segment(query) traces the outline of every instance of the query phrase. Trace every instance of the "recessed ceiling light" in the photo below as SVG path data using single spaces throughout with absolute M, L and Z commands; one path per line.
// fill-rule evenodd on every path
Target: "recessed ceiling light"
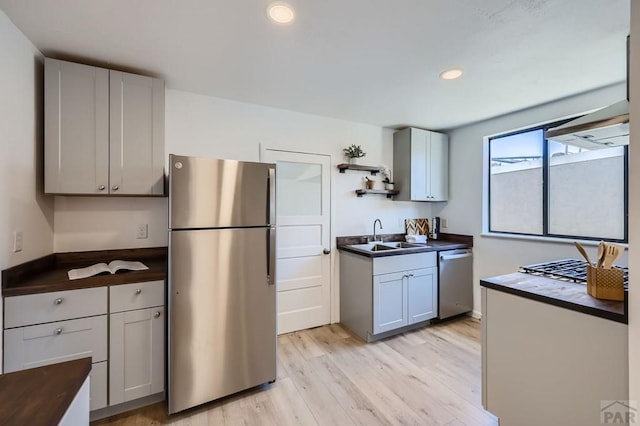
M 269 5 L 267 9 L 267 13 L 270 19 L 275 22 L 279 24 L 286 24 L 291 23 L 294 19 L 295 15 L 292 7 L 285 3 L 281 2 L 276 2 Z
M 445 71 L 440 74 L 440 78 L 447 80 L 450 80 L 459 78 L 463 73 L 461 69 L 451 69 L 446 71 Z

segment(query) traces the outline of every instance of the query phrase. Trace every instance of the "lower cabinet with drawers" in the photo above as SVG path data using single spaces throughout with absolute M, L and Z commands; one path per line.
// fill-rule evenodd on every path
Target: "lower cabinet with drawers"
M 4 344 L 4 372 L 10 372 L 87 357 L 92 357 L 92 369 L 90 375 L 90 410 L 92 411 L 164 392 L 165 289 L 164 280 L 147 282 L 5 297 Z

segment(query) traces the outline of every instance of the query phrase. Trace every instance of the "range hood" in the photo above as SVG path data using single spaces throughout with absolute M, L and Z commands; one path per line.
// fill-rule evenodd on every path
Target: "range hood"
M 629 144 L 629 111 L 628 100 L 622 101 L 566 123 L 560 126 L 550 129 L 545 132 L 545 138 L 551 140 L 590 149 L 605 148 Z

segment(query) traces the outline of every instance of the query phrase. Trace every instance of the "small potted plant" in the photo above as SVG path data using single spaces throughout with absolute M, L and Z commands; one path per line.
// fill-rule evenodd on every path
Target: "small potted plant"
M 348 159 L 350 164 L 355 164 L 357 163 L 357 159 L 365 156 L 366 154 L 362 149 L 360 145 L 357 145 L 353 144 L 348 147 L 343 149 L 343 151 L 345 155 Z
M 384 177 L 385 178 L 381 181 L 385 184 L 385 189 L 389 190 L 393 190 L 394 188 L 394 183 L 392 179 L 392 172 L 390 168 L 385 167 L 382 173 Z

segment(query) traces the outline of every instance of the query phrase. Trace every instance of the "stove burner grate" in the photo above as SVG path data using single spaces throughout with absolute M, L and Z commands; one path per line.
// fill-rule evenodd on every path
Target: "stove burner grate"
M 586 269 L 587 263 L 585 260 L 571 259 L 564 259 L 555 261 L 547 262 L 524 266 L 520 267 L 520 272 L 567 281 L 579 283 L 586 283 Z M 628 289 L 628 268 L 624 267 L 614 266 L 624 271 L 624 286 Z

